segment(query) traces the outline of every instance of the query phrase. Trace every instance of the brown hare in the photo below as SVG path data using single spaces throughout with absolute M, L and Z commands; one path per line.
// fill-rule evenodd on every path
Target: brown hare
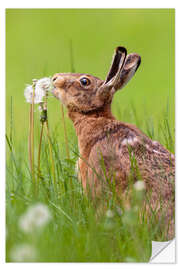
M 59 73 L 54 75 L 52 80 L 54 85 L 53 93 L 56 98 L 61 100 L 68 110 L 68 114 L 74 125 L 78 139 L 80 157 L 78 162 L 80 178 L 85 191 L 89 186 L 92 190 L 92 193 L 98 196 L 102 191 L 103 182 L 99 175 L 106 181 L 105 177 L 115 182 L 117 191 L 125 192 L 128 186 L 128 180 L 131 175 L 134 182 L 140 179 L 144 180 L 146 188 L 151 194 L 151 198 L 149 202 L 149 209 L 156 209 L 159 219 L 162 212 L 165 213 L 165 223 L 167 234 L 167 239 L 174 238 L 174 192 L 175 170 L 175 157 L 157 141 L 153 141 L 142 132 L 134 125 L 122 122 L 115 119 L 111 112 L 111 105 L 113 96 L 115 92 L 125 86 L 128 81 L 132 78 L 141 63 L 141 59 L 139 55 L 134 53 L 127 55 L 127 50 L 123 47 L 117 47 L 115 51 L 109 73 L 104 81 L 92 75 L 75 73 Z M 132 154 L 136 162 L 137 166 L 132 171 L 132 163 L 131 158 Z M 106 172 L 106 177 L 102 166 L 102 159 Z

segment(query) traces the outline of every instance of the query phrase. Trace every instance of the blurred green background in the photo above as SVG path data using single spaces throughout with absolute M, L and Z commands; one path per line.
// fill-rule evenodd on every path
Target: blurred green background
M 141 124 L 147 116 L 153 119 L 153 121 L 160 120 L 168 102 L 170 111 L 170 126 L 174 127 L 174 88 L 175 84 L 174 77 L 174 46 L 175 11 L 172 9 L 6 9 L 6 108 L 7 132 L 9 133 L 12 122 L 14 135 L 17 141 L 22 141 L 28 134 L 29 104 L 25 103 L 24 92 L 25 84 L 31 84 L 33 78 L 40 78 L 46 76 L 51 76 L 55 73 L 60 72 L 71 72 L 71 60 L 70 45 L 72 41 L 72 47 L 74 66 L 76 72 L 92 74 L 103 79 L 104 79 L 111 63 L 112 55 L 115 47 L 120 45 L 126 47 L 129 53 L 134 52 L 140 54 L 142 61 L 139 69 L 135 76 L 122 91 L 119 91 L 115 96 L 112 109 L 117 118 L 123 121 L 134 121 L 128 116 L 133 105 L 136 111 L 136 115 L 142 129 Z M 62 128 L 58 101 L 53 98 L 49 98 L 49 121 L 51 129 L 57 127 L 60 133 Z M 75 133 L 71 123 L 66 116 L 66 120 L 69 136 Z M 13 111 L 11 114 L 11 99 Z

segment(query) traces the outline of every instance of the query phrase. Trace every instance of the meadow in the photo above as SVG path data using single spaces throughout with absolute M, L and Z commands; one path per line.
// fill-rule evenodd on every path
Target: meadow
M 25 101 L 24 90 L 27 84 L 31 84 L 34 78 L 48 77 L 58 72 L 76 72 L 92 74 L 104 79 L 109 68 L 114 48 L 120 45 L 126 47 L 129 53 L 134 52 L 138 53 L 142 59 L 141 66 L 132 80 L 124 89 L 116 93 L 112 106 L 113 113 L 119 120 L 135 124 L 151 138 L 160 142 L 174 154 L 175 99 L 174 60 L 174 10 L 164 9 L 37 9 L 6 9 L 6 137 L 7 141 L 6 156 L 6 258 L 7 262 L 18 261 L 55 262 L 145 262 L 149 260 L 151 252 L 151 239 L 163 240 L 163 234 L 157 236 L 158 224 L 152 222 L 152 228 L 148 229 L 146 218 L 140 224 L 138 215 L 143 197 L 143 191 L 134 190 L 132 204 L 128 210 L 123 207 L 116 196 L 109 198 L 107 193 L 102 199 L 108 210 L 97 219 L 95 207 L 84 193 L 75 171 L 75 165 L 79 154 L 75 131 L 65 109 L 65 121 L 71 156 L 67 158 L 60 103 L 50 95 L 48 102 L 48 118 L 55 171 L 55 177 L 58 183 L 57 191 L 53 187 L 52 161 L 49 150 L 49 143 L 45 133 L 42 141 L 41 172 L 38 195 L 34 193 L 34 184 L 29 166 L 28 153 L 29 119 L 29 111 L 30 105 Z M 38 106 L 35 106 L 35 168 L 37 180 L 37 159 L 41 125 Z M 22 219 L 33 212 L 33 208 L 44 217 L 44 224 L 37 223 L 35 218 L 25 225 Z

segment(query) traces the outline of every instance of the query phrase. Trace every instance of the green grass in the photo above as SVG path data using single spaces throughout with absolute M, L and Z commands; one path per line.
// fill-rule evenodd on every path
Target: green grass
M 156 233 L 158 229 L 158 224 L 153 224 L 149 230 L 146 219 L 140 222 L 138 213 L 144 194 L 133 193 L 131 208 L 127 210 L 117 196 L 109 196 L 109 192 L 114 187 L 109 188 L 101 200 L 101 204 L 108 209 L 112 209 L 114 216 L 109 218 L 106 212 L 97 216 L 95 206 L 84 193 L 75 173 L 75 164 L 78 157 L 77 139 L 71 121 L 65 116 L 70 148 L 70 159 L 67 159 L 62 121 L 59 104 L 54 98 L 50 97 L 48 103 L 48 116 L 55 163 L 55 172 L 58 183 L 58 191 L 54 191 L 50 157 L 47 137 L 43 136 L 41 163 L 41 176 L 38 196 L 34 196 L 32 179 L 29 167 L 28 154 L 29 112 L 29 104 L 25 103 L 23 92 L 26 83 L 31 83 L 32 78 L 40 78 L 44 76 L 50 76 L 57 72 L 68 72 L 72 70 L 79 72 L 86 72 L 104 78 L 108 70 L 114 48 L 118 45 L 125 45 L 130 52 L 134 51 L 140 54 L 142 58 L 142 63 L 136 75 L 123 91 L 119 91 L 114 98 L 112 106 L 113 113 L 119 120 L 135 124 L 151 138 L 160 142 L 170 151 L 174 153 L 174 10 L 165 9 L 161 10 L 120 10 L 68 10 L 55 9 L 51 10 L 7 9 L 6 14 L 6 82 L 7 91 L 6 98 L 6 132 L 7 136 L 6 163 L 6 221 L 7 225 L 6 261 L 13 261 L 11 254 L 17 245 L 28 244 L 36 249 L 36 257 L 33 261 L 44 262 L 117 262 L 148 261 L 151 253 L 151 239 Z M 24 233 L 19 226 L 19 220 L 29 206 L 41 202 L 48 206 L 52 219 L 40 230 L 35 230 L 31 233 Z M 37 176 L 37 164 L 38 146 L 40 135 L 39 109 L 35 108 L 35 152 L 36 164 L 35 171 Z M 163 234 L 156 239 L 163 241 Z
M 141 222 L 139 217 L 140 209 L 144 195 L 138 192 L 134 192 L 130 209 L 126 209 L 120 199 L 115 196 L 109 196 L 113 191 L 113 186 L 109 186 L 105 194 L 100 200 L 98 205 L 105 207 L 106 211 L 97 216 L 98 209 L 83 191 L 75 173 L 75 164 L 78 157 L 77 143 L 70 143 L 70 150 L 71 155 L 70 159 L 66 159 L 65 146 L 60 145 L 59 140 L 59 134 L 52 131 L 52 135 L 53 157 L 55 161 L 55 170 L 58 187 L 57 191 L 54 190 L 53 181 L 47 136 L 43 136 L 41 164 L 41 175 L 38 195 L 34 195 L 34 185 L 29 168 L 28 159 L 28 154 L 26 150 L 27 140 L 22 142 L 17 146 L 10 142 L 14 140 L 7 135 L 8 146 L 7 151 L 7 193 L 6 197 L 7 203 L 7 246 L 7 261 L 11 261 L 11 251 L 18 245 L 27 243 L 37 249 L 35 261 L 48 262 L 101 262 L 148 261 L 150 256 L 151 248 L 150 244 L 152 239 L 156 234 L 159 225 L 157 223 L 148 228 L 146 219 Z M 27 211 L 27 207 L 38 202 L 42 202 L 48 206 L 52 216 L 51 221 L 40 230 L 35 230 L 31 233 L 24 233 L 19 226 L 19 220 L 21 215 Z M 163 117 L 165 120 L 159 132 L 157 127 L 153 125 L 152 118 L 145 133 L 150 132 L 152 139 L 159 138 L 162 143 L 164 143 L 169 150 L 173 151 L 172 142 L 173 132 L 169 130 L 168 118 Z M 35 138 L 39 137 L 40 124 L 37 120 L 37 126 L 35 134 Z M 107 209 L 112 209 L 114 216 L 109 218 L 106 214 Z M 36 157 L 37 157 L 38 139 L 35 148 Z M 163 240 L 163 233 L 156 239 Z M 37 172 L 35 178 L 37 182 Z M 121 213 L 117 210 L 121 208 Z M 134 115 L 134 109 L 131 114 Z M 155 130 L 151 133 L 149 130 Z

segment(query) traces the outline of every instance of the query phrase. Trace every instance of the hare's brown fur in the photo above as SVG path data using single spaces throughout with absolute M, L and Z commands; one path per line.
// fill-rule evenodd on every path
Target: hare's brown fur
M 109 85 L 109 81 L 117 71 L 113 65 L 109 74 L 111 78 L 107 77 L 107 83 L 93 76 L 85 74 L 81 74 L 61 73 L 54 75 L 54 84 L 55 88 L 53 92 L 56 97 L 60 99 L 67 106 L 69 116 L 73 122 L 77 134 L 80 156 L 78 163 L 79 167 L 81 181 L 85 190 L 89 185 L 92 189 L 92 193 L 98 196 L 102 191 L 102 181 L 99 180 L 99 174 L 105 181 L 105 177 L 115 180 L 117 191 L 125 191 L 128 185 L 128 180 L 131 175 L 134 181 L 141 179 L 145 181 L 147 191 L 151 190 L 151 199 L 149 208 L 154 209 L 158 207 L 157 211 L 160 219 L 162 211 L 165 211 L 165 215 L 168 233 L 167 234 L 169 239 L 174 236 L 174 188 L 175 166 L 174 156 L 158 142 L 153 141 L 149 138 L 135 126 L 131 124 L 124 123 L 115 119 L 111 112 L 111 103 L 114 91 L 121 88 L 121 81 L 125 82 L 129 80 L 128 76 L 133 75 L 137 68 L 137 60 L 134 65 L 134 57 L 132 61 L 132 56 L 137 58 L 137 55 L 131 55 L 125 62 L 124 66 L 121 70 L 120 74 L 121 80 L 112 85 Z M 82 78 L 86 78 L 89 80 L 88 85 L 84 86 L 80 83 Z M 137 167 L 132 170 L 131 155 L 136 161 Z M 105 175 L 102 166 L 102 160 L 107 174 Z

